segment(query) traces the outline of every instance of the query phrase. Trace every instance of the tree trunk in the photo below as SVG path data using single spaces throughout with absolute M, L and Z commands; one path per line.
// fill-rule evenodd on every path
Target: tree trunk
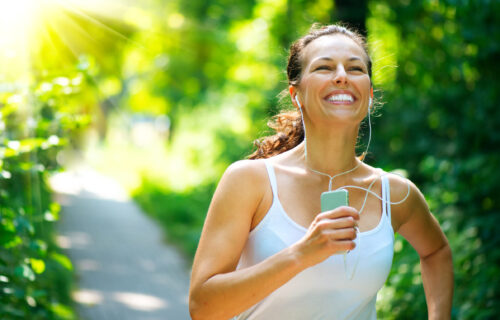
M 366 20 L 368 8 L 367 9 L 368 1 L 366 0 L 336 0 L 335 3 L 334 9 L 332 13 L 332 20 L 334 23 L 341 22 L 346 23 L 349 27 L 354 28 L 366 37 L 367 33 L 366 26 Z

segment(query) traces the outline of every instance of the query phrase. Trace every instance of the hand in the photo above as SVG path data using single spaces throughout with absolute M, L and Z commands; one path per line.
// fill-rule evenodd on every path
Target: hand
M 352 207 L 342 206 L 332 210 L 323 212 L 317 215 L 309 227 L 307 233 L 303 238 L 293 245 L 294 249 L 297 251 L 302 263 L 304 263 L 309 267 L 321 262 L 334 254 L 340 253 L 355 249 L 355 242 L 353 241 L 357 235 L 356 231 L 359 214 L 357 210 Z

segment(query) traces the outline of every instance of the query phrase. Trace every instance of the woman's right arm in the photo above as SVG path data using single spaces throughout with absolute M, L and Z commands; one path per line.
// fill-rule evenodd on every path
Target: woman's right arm
M 193 319 L 228 319 L 244 311 L 260 301 L 306 268 L 322 261 L 337 251 L 351 250 L 355 247 L 352 240 L 355 236 L 354 220 L 359 218 L 354 208 L 344 207 L 318 215 L 309 229 L 305 237 L 296 243 L 255 265 L 244 269 L 236 270 L 240 256 L 249 234 L 253 217 L 269 185 L 266 171 L 261 161 L 245 160 L 231 165 L 223 176 L 212 199 L 193 264 L 189 297 L 189 309 Z

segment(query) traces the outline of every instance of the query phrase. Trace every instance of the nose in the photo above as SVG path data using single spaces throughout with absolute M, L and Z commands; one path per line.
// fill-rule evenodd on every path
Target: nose
M 338 86 L 343 86 L 347 84 L 347 74 L 343 65 L 339 64 L 336 69 L 336 71 L 334 74 L 333 80 L 332 81 Z

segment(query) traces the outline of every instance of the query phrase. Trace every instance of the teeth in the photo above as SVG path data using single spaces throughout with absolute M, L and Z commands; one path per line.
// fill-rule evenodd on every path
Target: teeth
M 347 94 L 338 94 L 336 95 L 330 96 L 328 99 L 328 101 L 342 101 L 353 102 L 353 98 L 351 95 Z

